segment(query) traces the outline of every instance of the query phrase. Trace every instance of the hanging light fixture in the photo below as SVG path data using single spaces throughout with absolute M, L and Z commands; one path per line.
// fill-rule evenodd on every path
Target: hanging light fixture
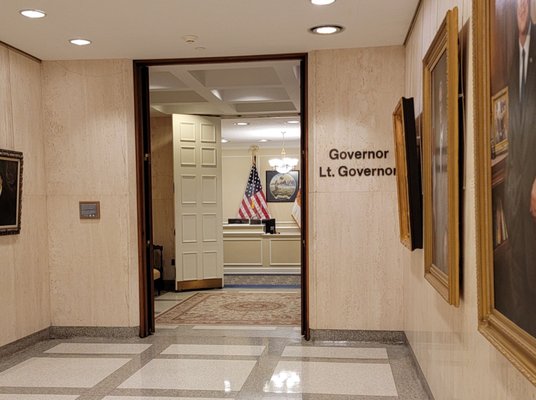
M 290 158 L 286 157 L 286 152 L 284 147 L 285 139 L 285 133 L 283 130 L 282 134 L 283 138 L 283 143 L 281 153 L 281 158 L 277 158 L 271 159 L 269 161 L 270 166 L 274 169 L 279 173 L 286 173 L 292 170 L 298 163 L 298 159 L 294 158 Z

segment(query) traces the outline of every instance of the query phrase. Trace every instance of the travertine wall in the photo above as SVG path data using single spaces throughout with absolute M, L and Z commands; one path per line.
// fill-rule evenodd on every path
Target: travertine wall
M 24 152 L 21 234 L 11 236 L 0 236 L 0 313 L 2 320 L 0 331 L 0 346 L 49 327 L 51 319 L 49 288 L 47 219 L 46 177 L 42 122 L 41 79 L 41 65 L 37 62 L 19 54 L 0 45 L 0 148 Z
M 101 61 L 43 61 L 43 110 L 45 138 L 48 204 L 48 227 L 52 322 L 52 326 L 105 326 L 126 327 L 139 325 L 136 180 L 132 62 L 125 60 Z M 79 220 L 79 201 L 100 201 L 101 220 Z
M 473 85 L 472 63 L 473 57 L 470 34 L 471 14 L 471 2 L 435 0 L 424 0 L 406 48 L 406 96 L 415 98 L 416 115 L 422 111 L 422 59 L 448 9 L 457 5 L 459 9 L 460 30 L 465 24 L 464 34 L 461 41 L 467 49 L 465 56 L 465 138 L 466 142 L 465 161 L 465 191 L 461 193 L 464 201 L 463 232 L 463 269 L 461 303 L 459 308 L 450 307 L 424 278 L 423 251 L 404 251 L 401 268 L 404 272 L 404 323 L 407 336 L 413 348 L 436 400 L 450 399 L 523 400 L 536 400 L 536 387 L 529 383 L 477 330 L 476 238 L 474 132 L 473 109 L 474 105 L 472 89 Z
M 310 304 L 311 329 L 403 330 L 403 275 L 399 259 L 400 254 L 395 176 L 366 176 L 342 177 L 338 175 L 338 167 L 345 166 L 352 168 L 395 168 L 391 114 L 404 91 L 404 47 L 398 47 L 318 51 L 310 54 L 309 65 L 309 192 Z M 332 160 L 328 153 L 333 147 L 341 151 L 376 150 L 388 151 L 387 158 L 371 160 Z M 326 175 L 330 166 L 335 177 L 320 177 L 321 172 Z

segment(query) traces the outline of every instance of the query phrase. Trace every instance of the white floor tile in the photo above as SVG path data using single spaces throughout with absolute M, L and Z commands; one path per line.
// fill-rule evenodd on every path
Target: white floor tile
M 191 329 L 198 330 L 256 330 L 273 331 L 277 329 L 277 327 L 271 326 L 245 326 L 236 325 L 238 326 L 224 325 L 196 325 Z
M 0 394 L 0 400 L 73 400 L 77 399 L 80 395 L 54 395 L 32 394 Z
M 197 398 L 183 397 L 157 397 L 123 396 L 107 396 L 102 399 L 105 400 L 235 400 L 232 398 L 203 398 L 195 397 Z
M 231 392 L 240 390 L 255 365 L 257 361 L 219 360 L 202 360 L 180 359 L 176 360 L 162 359 L 154 359 L 120 385 L 119 388 L 143 389 L 166 389 L 189 390 L 211 390 Z
M 161 300 L 181 300 L 181 301 L 190 297 L 194 295 L 196 293 L 192 292 L 183 293 L 179 292 L 168 292 L 160 296 L 156 297 L 155 298 L 155 302 L 159 302 Z
M 388 359 L 386 348 L 366 348 L 334 347 L 306 346 L 286 346 L 282 354 L 282 357 L 306 357 L 329 358 L 361 359 Z
M 172 344 L 160 354 L 193 355 L 211 355 L 234 356 L 260 356 L 264 350 L 265 346 L 235 345 L 212 345 L 178 344 Z
M 129 344 L 107 343 L 62 343 L 44 352 L 47 353 L 76 354 L 140 354 L 151 346 L 151 344 Z
M 159 314 L 164 312 L 170 309 L 180 303 L 182 302 L 178 301 L 155 301 L 155 314 Z
M 158 325 L 155 325 L 156 330 L 163 329 L 169 329 L 167 330 L 175 329 L 179 327 L 179 325 L 162 325 L 156 324 Z
M 278 363 L 270 382 L 265 385 L 264 391 L 278 393 L 302 393 L 340 395 L 386 396 L 397 396 L 393 375 L 389 364 L 314 362 L 305 362 L 283 361 Z
M 25 387 L 50 387 L 87 388 L 92 387 L 125 364 L 131 359 L 98 358 L 31 358 L 1 373 L 0 374 L 0 386 Z

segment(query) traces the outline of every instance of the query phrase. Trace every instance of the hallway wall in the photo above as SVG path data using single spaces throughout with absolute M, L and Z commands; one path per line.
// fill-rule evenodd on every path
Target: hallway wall
M 338 175 L 338 167 L 354 168 L 395 167 L 391 114 L 404 91 L 404 47 L 396 47 L 317 51 L 310 53 L 309 64 L 309 189 L 310 323 L 312 329 L 403 330 L 403 272 L 400 266 L 400 255 L 395 176 L 365 176 L 343 177 Z M 334 160 L 330 158 L 330 148 L 342 151 L 375 150 L 388 151 L 387 158 L 370 160 Z M 325 176 L 330 166 L 335 177 L 321 177 L 321 169 Z
M 52 326 L 87 326 L 130 327 L 139 325 L 136 182 L 132 61 L 126 60 L 108 60 L 104 61 L 43 61 L 43 98 L 48 204 L 48 227 L 52 322 Z M 101 220 L 79 220 L 79 201 L 100 201 Z
M 47 210 L 45 160 L 42 124 L 41 77 L 41 64 L 7 48 L 0 44 L 0 148 L 23 152 L 23 188 L 21 218 L 21 231 L 19 235 L 0 236 L 0 314 L 2 318 L 0 333 L 0 346 L 11 342 L 46 328 L 50 325 L 51 317 L 49 287 L 47 224 Z
M 406 96 L 415 98 L 415 111 L 417 116 L 422 110 L 422 59 L 448 9 L 458 5 L 460 30 L 464 24 L 464 36 L 460 41 L 466 47 L 465 60 L 465 139 L 466 143 L 465 160 L 465 191 L 460 193 L 463 197 L 464 252 L 461 303 L 459 308 L 449 306 L 424 278 L 423 253 L 420 249 L 411 253 L 405 250 L 403 254 L 404 288 L 404 323 L 407 336 L 436 400 L 457 399 L 479 399 L 494 400 L 515 399 L 536 400 L 536 388 L 511 365 L 477 330 L 476 234 L 475 197 L 475 179 L 473 103 L 473 80 L 472 67 L 473 55 L 470 37 L 471 13 L 471 2 L 435 0 L 424 0 L 406 48 Z

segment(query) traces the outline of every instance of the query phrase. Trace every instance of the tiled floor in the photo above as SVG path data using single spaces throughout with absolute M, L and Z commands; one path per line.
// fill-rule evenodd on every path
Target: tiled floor
M 101 339 L 51 340 L 42 342 L 12 356 L 0 360 L 0 400 L 123 400 L 236 399 L 261 400 L 301 399 L 314 400 L 394 400 L 428 400 L 413 366 L 408 348 L 402 345 L 386 345 L 350 342 L 304 342 L 297 327 L 214 327 L 206 326 L 157 327 L 157 334 L 145 339 Z

